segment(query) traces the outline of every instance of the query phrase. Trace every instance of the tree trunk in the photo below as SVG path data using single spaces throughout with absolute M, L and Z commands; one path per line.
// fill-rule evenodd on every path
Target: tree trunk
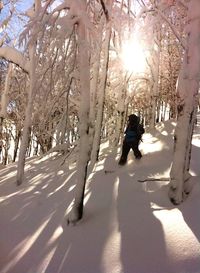
M 13 161 L 11 162 L 15 162 L 16 161 L 17 153 L 19 145 L 19 141 L 21 136 L 21 129 L 16 129 L 16 134 L 14 148 L 13 157 Z
M 155 51 L 155 66 L 153 70 L 154 73 L 153 78 L 152 101 L 152 105 L 150 119 L 150 128 L 152 128 L 152 130 L 155 126 L 156 118 L 156 111 L 157 101 L 158 91 L 159 83 L 159 79 L 160 55 L 160 50 L 161 44 L 160 46 L 160 41 L 157 42 L 158 49 L 159 50 Z
M 63 144 L 66 142 L 66 137 L 67 127 L 68 119 L 67 121 L 68 115 L 68 101 L 67 103 L 67 107 L 62 114 L 61 118 L 60 118 L 59 122 L 56 127 L 56 145 Z M 69 133 L 67 133 L 68 137 L 69 138 Z M 69 141 L 69 140 L 68 138 L 68 143 Z
M 91 80 L 90 89 L 91 92 L 90 97 L 90 126 L 89 130 L 90 140 L 90 151 L 92 152 L 93 143 L 94 139 L 95 131 L 96 109 L 97 97 L 98 84 L 99 76 L 100 63 L 101 57 L 102 41 L 103 25 L 103 21 L 101 18 L 100 22 L 100 26 L 98 30 L 99 36 L 99 44 L 94 54 L 92 64 L 93 62 L 93 69 L 92 71 L 93 75 Z M 94 161 L 96 162 L 96 158 Z
M 23 181 L 24 176 L 24 172 L 26 153 L 29 142 L 29 138 L 31 130 L 32 119 L 33 105 L 33 98 L 34 92 L 35 86 L 34 88 L 35 82 L 35 66 L 34 55 L 35 50 L 32 48 L 30 51 L 30 60 L 31 64 L 30 73 L 30 86 L 28 96 L 28 101 L 25 113 L 25 118 L 24 125 L 22 133 L 22 139 L 19 152 L 19 157 L 17 169 L 17 182 L 16 180 L 17 185 L 21 185 Z
M 4 150 L 3 163 L 2 164 L 6 166 L 8 161 L 8 149 L 7 145 L 4 146 Z
M 95 163 L 98 159 L 100 146 L 101 137 L 101 133 L 103 117 L 104 103 L 105 97 L 105 93 L 107 78 L 108 67 L 109 59 L 109 51 L 111 32 L 111 25 L 109 21 L 107 24 L 106 30 L 105 43 L 103 48 L 104 54 L 104 58 L 102 68 L 102 72 L 100 86 L 98 93 L 98 103 L 97 118 L 96 122 L 94 138 L 91 156 L 91 166 L 93 167 Z
M 75 223 L 81 219 L 83 215 L 83 205 L 85 189 L 87 174 L 87 170 L 89 158 L 89 120 L 90 100 L 85 98 L 90 98 L 90 78 L 89 55 L 88 50 L 86 29 L 85 25 L 81 18 L 80 19 L 77 26 L 78 44 L 78 58 L 79 64 L 80 82 L 80 86 L 81 102 L 79 116 L 79 132 L 80 136 L 79 147 L 79 151 L 77 163 L 76 184 L 75 196 L 73 205 L 71 213 L 68 216 L 68 223 Z M 86 12 L 86 0 L 82 0 L 82 6 L 84 8 L 83 12 Z
M 17 169 L 17 179 L 16 181 L 17 185 L 21 185 L 23 181 L 25 164 L 26 153 L 28 146 L 29 142 L 29 138 L 31 130 L 32 120 L 33 105 L 36 81 L 36 57 L 37 59 L 36 52 L 36 42 L 32 41 L 29 46 L 30 69 L 29 78 L 30 76 L 30 83 L 28 97 L 27 108 L 26 106 L 25 117 L 24 126 L 22 134 L 22 139 L 20 147 L 18 164 Z M 35 14 L 38 12 L 41 6 L 40 0 L 35 0 Z M 32 34 L 34 37 L 34 34 L 35 30 L 34 29 Z
M 1 118 L 5 118 L 7 115 L 8 96 L 8 91 L 9 93 L 11 79 L 12 69 L 12 65 L 10 62 L 8 69 L 8 71 L 6 77 L 5 84 L 5 88 L 3 90 L 1 97 L 1 109 L 0 116 Z
M 121 74 L 121 84 L 122 82 L 121 88 L 118 95 L 117 113 L 116 114 L 116 122 L 115 137 L 113 143 L 113 148 L 116 149 L 117 149 L 117 146 L 120 140 L 121 132 L 122 134 L 122 129 L 125 113 L 125 106 L 126 90 L 126 86 L 125 79 Z
M 189 4 L 187 34 L 187 49 L 184 58 L 178 81 L 177 91 L 178 105 L 178 114 L 177 125 L 175 131 L 175 142 L 173 162 L 170 174 L 170 183 L 169 196 L 172 203 L 179 204 L 184 200 L 190 191 L 189 184 L 188 182 L 190 177 L 189 171 L 191 150 L 191 144 L 197 104 L 199 84 L 200 70 L 200 27 L 199 29 L 200 21 L 200 17 L 199 0 L 192 0 Z

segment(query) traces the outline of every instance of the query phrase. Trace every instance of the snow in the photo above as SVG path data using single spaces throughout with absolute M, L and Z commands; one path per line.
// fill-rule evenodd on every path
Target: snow
M 5 168 L 0 168 L 0 213 L 1 217 L 0 228 L 0 273 L 200 273 L 200 222 L 199 218 L 200 202 L 199 167 L 200 145 L 200 123 L 196 126 L 193 141 L 191 167 L 193 190 L 184 203 L 176 207 L 171 204 L 168 198 L 168 181 L 154 181 L 141 183 L 137 180 L 151 177 L 158 178 L 168 178 L 170 170 L 173 146 L 173 132 L 176 122 L 168 121 L 158 125 L 156 129 L 150 131 L 144 135 L 140 148 L 144 156 L 140 162 L 136 162 L 130 152 L 127 166 L 117 167 L 117 160 L 120 154 L 119 149 L 117 155 L 109 154 L 107 144 L 102 147 L 100 160 L 93 172 L 89 175 L 86 192 L 84 217 L 76 226 L 67 226 L 66 215 L 72 202 L 75 189 L 75 175 L 74 162 L 72 156 L 62 164 L 65 157 L 60 156 L 48 155 L 42 158 L 32 158 L 27 161 L 25 175 L 25 183 L 17 187 L 15 183 L 16 177 L 16 164 L 11 164 Z

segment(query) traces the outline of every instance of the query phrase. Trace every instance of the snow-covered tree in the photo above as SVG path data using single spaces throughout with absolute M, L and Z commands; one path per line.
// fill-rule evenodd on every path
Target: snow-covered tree
M 68 223 L 74 223 L 81 219 L 83 214 L 83 203 L 84 199 L 85 187 L 87 176 L 87 171 L 89 159 L 89 147 L 90 149 L 89 140 L 89 123 L 90 101 L 90 77 L 89 54 L 89 50 L 87 41 L 87 31 L 85 19 L 87 18 L 86 7 L 86 0 L 81 0 L 76 3 L 71 3 L 68 7 L 70 12 L 72 16 L 76 18 L 76 25 L 78 49 L 78 58 L 80 85 L 80 98 L 79 121 L 79 132 L 80 136 L 79 147 L 79 152 L 77 161 L 76 184 L 75 196 L 73 205 L 72 210 L 68 218 Z
M 188 4 L 188 23 L 186 28 L 187 36 L 187 40 L 183 63 L 181 69 L 178 80 L 177 87 L 177 102 L 178 114 L 177 125 L 175 131 L 175 141 L 173 162 L 172 164 L 170 176 L 170 184 L 169 197 L 174 204 L 180 204 L 186 197 L 189 193 L 191 189 L 189 181 L 191 175 L 189 174 L 191 151 L 191 143 L 196 115 L 196 109 L 198 100 L 198 96 L 200 73 L 200 31 L 199 27 L 200 21 L 200 8 L 198 0 L 191 0 Z
M 35 94 L 36 90 L 36 65 L 37 63 L 36 46 L 35 36 L 37 31 L 37 27 L 35 27 L 31 34 L 33 38 L 32 41 L 29 41 L 28 50 L 30 63 L 29 74 L 30 79 L 29 86 L 28 100 L 26 108 L 24 126 L 22 136 L 22 140 L 21 142 L 19 156 L 17 174 L 17 182 L 16 180 L 17 185 L 20 185 L 23 181 L 25 162 L 26 155 L 31 129 L 32 122 L 33 104 Z M 33 12 L 33 17 L 35 17 L 39 14 L 41 7 L 41 1 L 39 0 L 35 0 Z
M 168 117 L 175 117 L 178 112 L 178 123 L 175 134 L 175 150 L 171 173 L 171 185 L 169 195 L 174 203 L 180 203 L 184 198 L 185 192 L 189 192 L 188 187 L 191 140 L 195 113 L 196 97 L 198 90 L 199 65 L 197 65 L 199 56 L 198 45 L 199 33 L 196 26 L 199 16 L 197 4 L 194 0 L 189 2 L 188 22 L 185 18 L 187 6 L 184 1 L 149 1 L 145 0 L 138 3 L 130 1 L 88 1 L 84 0 L 52 1 L 35 0 L 34 8 L 29 9 L 26 13 L 27 23 L 20 37 L 21 48 L 16 42 L 15 46 L 7 41 L 5 35 L 0 34 L 0 58 L 12 63 L 5 76 L 5 69 L 1 81 L 1 122 L 5 116 L 4 124 L 0 122 L 1 132 L 6 132 L 4 136 L 7 144 L 5 152 L 9 152 L 9 145 L 10 139 L 8 135 L 13 125 L 15 133 L 11 136 L 15 143 L 14 160 L 18 157 L 18 165 L 17 184 L 21 184 L 24 174 L 25 158 L 33 154 L 43 154 L 53 151 L 61 151 L 69 154 L 76 146 L 77 156 L 76 189 L 72 210 L 68 217 L 68 221 L 73 223 L 81 219 L 83 213 L 84 195 L 88 172 L 88 163 L 95 165 L 102 142 L 109 139 L 112 149 L 117 148 L 123 134 L 127 116 L 134 112 L 139 114 L 143 123 L 147 126 L 154 126 L 155 122 L 167 118 L 166 112 L 169 111 Z M 141 47 L 146 45 L 145 54 L 147 63 L 145 70 L 140 73 L 128 70 L 123 63 L 122 51 L 124 42 L 130 43 L 132 38 L 137 41 Z M 141 60 L 136 58 L 137 54 L 133 46 L 129 56 L 135 69 Z M 11 23 L 9 13 L 0 24 L 1 30 Z M 176 95 L 176 83 L 184 51 L 185 55 L 179 76 Z M 187 45 L 184 44 L 185 37 L 184 28 L 187 21 Z M 195 60 L 191 52 L 196 52 Z M 17 148 L 20 142 L 20 153 Z M 8 108 L 12 110 L 8 115 Z
M 101 139 L 101 132 L 103 119 L 103 115 L 105 99 L 105 95 L 107 79 L 108 68 L 109 56 L 109 52 L 111 33 L 111 23 L 112 22 L 108 21 L 106 26 L 104 43 L 103 43 L 102 47 L 103 53 L 103 58 L 100 76 L 100 82 L 98 91 L 97 102 L 97 114 L 96 118 L 95 131 L 92 150 L 91 157 L 91 164 L 93 165 L 98 159 L 100 147 Z M 111 11 L 112 7 L 110 4 L 109 8 Z

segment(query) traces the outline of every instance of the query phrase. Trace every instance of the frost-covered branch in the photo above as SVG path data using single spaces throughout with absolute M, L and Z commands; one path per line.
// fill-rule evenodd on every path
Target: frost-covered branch
M 66 0 L 65 2 L 56 7 L 53 11 L 53 13 L 59 12 L 63 10 L 70 9 L 71 5 L 70 6 L 71 2 L 70 4 L 71 1 L 70 0 L 68 4 Z
M 179 35 L 174 27 L 168 19 L 158 8 L 154 8 L 158 13 L 167 23 L 175 36 L 178 40 L 183 49 L 185 49 L 185 45 L 181 39 Z
M 17 65 L 21 68 L 27 73 L 29 73 L 30 69 L 30 64 L 28 59 L 21 53 L 17 50 L 13 48 L 9 47 L 1 47 L 0 50 L 0 58 L 6 59 L 6 60 L 11 62 Z
M 165 22 L 166 21 L 173 33 L 179 42 L 183 49 L 185 49 L 185 45 L 183 41 L 181 39 L 179 35 L 173 25 L 163 13 L 159 8 L 154 7 L 150 9 L 148 9 L 145 5 L 137 17 L 135 22 L 137 22 L 137 20 L 139 20 L 144 13 L 152 12 L 156 11 L 162 18 Z

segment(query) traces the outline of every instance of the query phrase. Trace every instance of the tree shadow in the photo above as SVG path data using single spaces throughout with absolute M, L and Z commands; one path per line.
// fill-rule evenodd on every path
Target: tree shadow
M 1 203 L 0 212 L 3 220 L 0 224 L 2 238 L 8 238 L 0 240 L 0 261 L 1 273 L 39 273 L 43 272 L 60 273 L 78 273 L 76 272 L 99 273 L 104 272 L 102 266 L 102 262 L 108 234 L 110 233 L 111 208 L 113 203 L 113 188 L 115 183 L 115 179 L 109 179 L 106 189 L 101 182 L 103 176 L 105 176 L 103 169 L 94 173 L 94 177 L 89 178 L 86 191 L 84 217 L 80 224 L 73 227 L 68 226 L 65 218 L 67 209 L 73 200 L 74 196 L 75 180 L 74 170 L 68 170 L 67 175 L 64 171 L 66 166 L 59 167 L 59 162 L 45 160 L 37 164 L 37 161 L 29 162 L 26 169 L 24 183 L 18 187 L 14 186 L 15 175 L 6 180 L 6 183 L 1 185 Z M 90 240 L 90 238 L 96 238 L 95 242 Z M 5 171 L 2 176 L 8 175 Z M 16 165 L 14 169 L 16 172 Z
M 54 272 L 59 273 L 100 273 L 105 272 L 104 265 L 104 259 L 106 259 L 107 244 L 107 240 L 112 231 L 111 227 L 112 211 L 114 203 L 114 190 L 116 182 L 116 178 L 115 175 L 110 177 L 105 175 L 104 170 L 102 165 L 102 169 L 96 172 L 89 177 L 86 189 L 84 216 L 80 223 L 74 226 L 67 226 L 65 219 L 62 225 L 63 229 L 62 235 L 58 241 L 56 250 L 45 272 L 46 273 L 50 273 Z M 106 189 L 104 186 L 106 181 L 102 184 L 102 178 L 107 179 Z
M 200 221 L 198 220 L 199 208 L 199 198 L 200 194 L 199 177 L 193 177 L 190 179 L 193 186 L 193 190 L 191 194 L 184 203 L 179 206 L 178 208 L 182 214 L 183 218 L 185 222 L 192 232 L 196 238 L 199 242 L 200 244 Z
M 163 272 L 173 272 L 169 267 L 169 263 L 167 259 L 165 236 L 161 222 L 156 218 L 151 207 L 149 193 L 144 190 L 142 185 L 134 181 L 134 178 L 124 173 L 119 176 L 119 181 L 117 206 L 119 230 L 121 238 L 121 246 L 120 255 L 122 270 L 122 272 L 130 273 L 137 272 L 145 273 L 154 272 L 154 273 L 159 272 L 161 267 Z M 158 256 L 159 258 L 159 265 L 158 262 Z
M 0 245 L 0 263 L 1 273 L 5 273 L 9 272 L 16 273 L 27 273 L 44 272 L 42 268 L 46 267 L 45 260 L 55 251 L 56 243 L 62 232 L 61 224 L 65 216 L 66 210 L 73 198 L 73 190 L 69 190 L 74 187 L 74 169 L 67 173 L 69 174 L 64 173 L 64 168 L 59 167 L 59 164 L 45 160 L 39 166 L 33 162 L 29 162 L 29 166 L 25 173 L 25 181 L 20 187 L 15 186 L 15 175 L 9 177 L 6 182 L 0 185 L 1 191 L 0 203 L 1 201 L 0 211 L 2 218 L 0 225 L 1 234 Z M 6 177 L 9 173 L 9 168 L 5 171 L 0 173 L 0 177 Z M 16 165 L 13 165 L 11 169 L 16 170 Z
M 17 167 L 13 165 L 7 169 L 1 170 L 0 177 L 3 181 L 0 185 L 0 211 L 2 218 L 0 225 L 1 234 L 0 243 L 0 273 L 97 273 L 107 272 L 112 267 L 107 263 L 112 263 L 113 268 L 121 262 L 121 268 L 115 272 L 136 273 L 148 273 L 151 268 L 153 273 L 161 272 L 174 272 L 169 265 L 163 226 L 156 216 L 155 211 L 164 209 L 169 210 L 174 208 L 170 203 L 167 196 L 168 183 L 138 183 L 137 180 L 142 177 L 166 175 L 170 167 L 172 155 L 166 135 L 160 136 L 165 148 L 157 151 L 145 153 L 140 162 L 136 163 L 131 152 L 127 166 L 118 169 L 116 158 L 120 155 L 107 154 L 106 158 L 99 163 L 97 167 L 89 177 L 86 189 L 85 200 L 84 217 L 82 221 L 74 227 L 68 226 L 65 218 L 67 209 L 73 200 L 75 184 L 74 169 L 68 169 L 66 173 L 66 165 L 59 167 L 59 160 L 41 160 L 39 164 L 34 160 L 28 162 L 25 175 L 26 181 L 19 187 L 13 187 Z M 185 209 L 181 211 L 191 229 L 199 240 L 199 235 L 198 231 L 199 227 L 191 218 L 190 211 Z M 156 263 L 156 256 L 160 256 L 160 263 Z M 105 170 L 112 171 L 105 174 Z M 155 208 L 151 204 L 156 204 Z

